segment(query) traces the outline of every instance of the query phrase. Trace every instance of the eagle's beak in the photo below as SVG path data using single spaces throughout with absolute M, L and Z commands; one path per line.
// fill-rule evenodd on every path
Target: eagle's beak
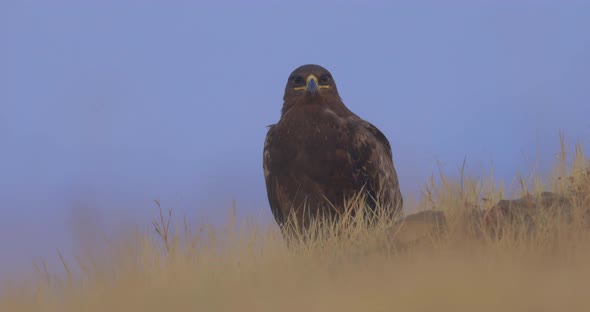
M 309 75 L 306 80 L 307 80 L 307 88 L 306 86 L 307 91 L 311 93 L 312 97 L 316 92 L 318 88 L 318 80 L 316 76 L 314 75 Z

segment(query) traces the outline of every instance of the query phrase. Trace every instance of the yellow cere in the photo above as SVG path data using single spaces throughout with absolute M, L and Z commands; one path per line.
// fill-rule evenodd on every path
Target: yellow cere
M 326 89 L 330 87 L 329 85 L 320 85 L 316 76 L 312 74 L 313 75 L 309 75 L 306 80 L 306 85 L 308 85 L 311 79 L 315 80 L 317 86 L 318 85 L 319 90 L 320 89 Z M 301 87 L 296 87 L 292 89 L 294 90 L 306 90 L 307 88 L 307 86 L 303 86 Z

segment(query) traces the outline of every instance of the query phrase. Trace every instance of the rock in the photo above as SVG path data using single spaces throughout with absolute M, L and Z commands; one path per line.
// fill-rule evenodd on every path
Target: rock
M 551 192 L 543 192 L 539 195 L 535 196 L 528 194 L 520 198 L 512 200 L 501 200 L 486 212 L 483 223 L 485 228 L 492 237 L 500 237 L 504 229 L 511 227 L 512 230 L 522 230 L 526 233 L 531 233 L 542 219 L 550 218 L 555 220 L 561 218 L 567 223 L 571 223 L 574 219 L 573 206 L 567 197 Z
M 395 243 L 405 245 L 421 241 L 428 239 L 440 237 L 446 230 L 447 226 L 445 215 L 442 211 L 430 210 L 427 210 L 408 215 L 396 222 L 393 228 L 389 232 Z

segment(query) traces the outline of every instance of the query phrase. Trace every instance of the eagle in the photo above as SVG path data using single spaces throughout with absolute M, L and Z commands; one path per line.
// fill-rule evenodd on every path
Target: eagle
M 307 230 L 313 219 L 335 221 L 346 212 L 347 204 L 362 197 L 363 204 L 373 212 L 380 208 L 383 216 L 394 217 L 402 211 L 403 201 L 395 168 L 390 143 L 387 138 L 377 127 L 353 113 L 343 102 L 340 96 L 334 79 L 329 71 L 320 65 L 308 64 L 294 69 L 289 76 L 285 87 L 280 118 L 276 124 L 269 125 L 263 148 L 263 169 L 268 200 L 272 214 L 284 237 L 287 223 L 297 225 L 300 230 Z

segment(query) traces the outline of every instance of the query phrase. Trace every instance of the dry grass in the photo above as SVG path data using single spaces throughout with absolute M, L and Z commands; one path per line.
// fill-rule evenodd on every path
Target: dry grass
M 208 226 L 191 227 L 185 220 L 170 221 L 171 212 L 160 210 L 152 229 L 120 239 L 99 257 L 81 257 L 76 264 L 64 264 L 64 273 L 58 276 L 47 271 L 41 263 L 38 267 L 39 279 L 5 287 L 0 296 L 0 311 L 250 311 L 590 311 L 587 286 L 590 278 L 590 233 L 581 222 L 567 223 L 559 218 L 540 218 L 534 232 L 523 230 L 523 225 L 516 222 L 503 230 L 510 234 L 497 238 L 489 235 L 473 215 L 479 214 L 478 209 L 488 209 L 506 193 L 491 180 L 481 181 L 461 175 L 456 182 L 442 174 L 438 182 L 433 179 L 424 187 L 424 197 L 415 208 L 443 210 L 447 217 L 447 230 L 442 234 L 417 242 L 401 243 L 386 224 L 370 229 L 359 222 L 346 225 L 346 238 L 325 235 L 287 248 L 276 225 L 252 220 L 239 222 L 232 216 L 223 230 L 216 230 Z M 572 163 L 567 165 L 564 147 L 554 175 L 542 184 L 537 178 L 528 183 L 524 178 L 515 190 L 521 194 L 543 190 L 552 190 L 571 198 L 576 212 L 589 207 L 590 178 L 584 156 L 578 147 Z

